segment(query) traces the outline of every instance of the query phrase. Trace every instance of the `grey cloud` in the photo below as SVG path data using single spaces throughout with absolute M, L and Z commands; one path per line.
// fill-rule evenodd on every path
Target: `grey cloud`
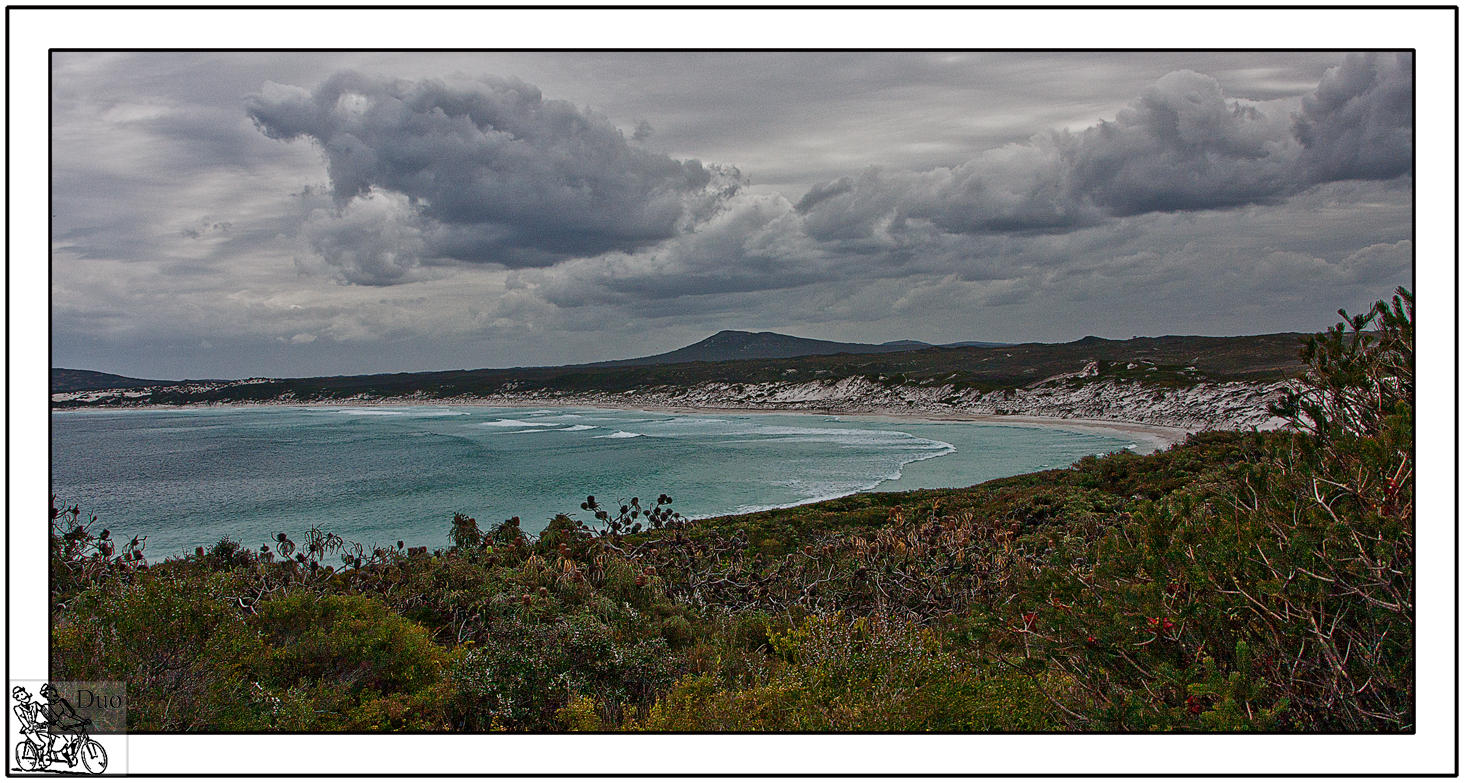
M 226 233 L 232 228 L 232 223 L 226 222 L 212 221 L 204 217 L 194 225 L 180 231 L 181 236 L 191 239 L 201 239 L 211 235 Z
M 961 165 L 918 171 L 874 167 L 812 187 L 794 205 L 781 196 L 741 193 L 736 173 L 719 180 L 712 168 L 639 151 L 605 120 L 543 97 L 521 81 L 481 80 L 464 89 L 433 82 L 387 82 L 351 74 L 338 75 L 314 92 L 270 84 L 250 106 L 263 131 L 278 138 L 311 137 L 325 150 L 338 212 L 313 214 L 303 235 L 345 282 L 385 286 L 420 279 L 420 265 L 433 259 L 497 260 L 520 270 L 508 279 L 511 287 L 564 308 L 669 304 L 757 292 L 786 291 L 826 281 L 852 286 L 896 278 L 947 278 L 976 286 L 978 305 L 1015 304 L 1064 281 L 1099 286 L 1106 275 L 1165 284 L 1185 274 L 1162 251 L 1130 245 L 1155 229 L 1152 218 L 1262 205 L 1269 209 L 1334 179 L 1362 180 L 1395 170 L 1342 150 L 1367 139 L 1391 139 L 1388 129 L 1411 127 L 1411 117 L 1391 111 L 1411 86 L 1411 62 L 1361 54 L 1332 69 L 1305 99 L 1260 103 L 1228 97 L 1216 79 L 1190 71 L 1175 71 L 1156 80 L 1114 118 L 1076 132 L 1051 131 L 981 153 Z M 562 226 L 548 227 L 543 205 L 571 175 L 586 171 L 583 181 L 611 180 L 604 192 L 630 193 L 627 203 L 585 206 Z M 1324 251 L 1334 262 L 1363 245 Z M 1296 271 L 1294 264 L 1277 254 L 1271 266 Z M 1308 240 L 1307 253 L 1322 252 L 1323 240 Z M 705 177 L 681 178 L 692 166 Z M 566 205 L 586 195 L 564 195 Z M 622 218 L 630 228 L 610 230 Z M 1347 133 L 1358 122 L 1366 132 Z
M 792 206 L 781 196 L 740 195 L 729 200 L 725 208 L 689 233 L 644 252 L 574 260 L 543 270 L 527 270 L 515 276 L 511 284 L 530 288 L 555 305 L 566 306 L 619 302 L 628 304 L 644 302 L 650 307 L 659 307 L 661 301 L 682 296 L 742 292 L 794 287 L 832 276 L 826 265 L 828 258 L 802 230 Z
M 544 266 L 565 258 L 631 250 L 674 236 L 713 212 L 721 200 L 741 186 L 736 170 L 705 166 L 695 160 L 678 160 L 631 145 L 607 119 L 562 101 L 544 99 L 537 87 L 516 80 L 492 78 L 449 82 L 389 80 L 346 71 L 332 76 L 312 92 L 271 82 L 247 101 L 247 111 L 264 134 L 281 141 L 308 137 L 324 152 L 335 200 L 341 207 L 372 192 L 401 194 L 424 221 L 422 252 L 465 261 L 497 263 L 512 267 Z
M 1312 181 L 1327 181 L 1345 179 L 1389 179 L 1408 172 L 1412 164 L 1413 98 L 1413 55 L 1406 53 L 1395 55 L 1362 55 L 1350 57 L 1341 65 L 1328 70 L 1315 91 L 1303 99 L 1302 110 L 1295 122 L 1295 133 L 1304 148 L 1300 161 Z
M 875 240 L 897 241 L 895 235 L 904 232 L 912 220 L 930 224 L 941 231 L 956 234 L 992 233 L 1070 229 L 1094 223 L 1096 216 L 1090 206 L 1067 197 L 1057 148 L 1049 139 L 1040 138 L 1027 145 L 1011 145 L 986 152 L 961 166 L 917 172 L 868 169 L 856 178 L 845 177 L 811 189 L 797 204 L 811 235 L 823 241 Z
M 1030 234 L 951 234 L 932 230 L 897 252 L 851 257 L 812 239 L 769 202 L 759 211 L 733 206 L 743 219 L 716 223 L 718 239 L 693 247 L 678 239 L 650 253 L 581 260 L 521 273 L 515 282 L 537 298 L 587 313 L 615 307 L 638 318 L 733 313 L 743 319 L 712 322 L 714 328 L 745 328 L 749 311 L 757 324 L 833 322 L 842 316 L 868 319 L 879 313 L 907 321 L 932 314 L 1000 332 L 951 330 L 945 339 L 1073 339 L 1087 334 L 1246 333 L 1324 326 L 1339 306 L 1365 302 L 1411 280 L 1407 190 L 1383 181 L 1328 184 L 1278 205 L 1256 205 L 1228 210 L 1158 213 L 1115 219 L 1073 231 Z M 1280 310 L 1270 306 L 1285 292 L 1291 297 Z M 756 242 L 734 243 L 734 237 L 756 235 Z M 940 332 L 945 326 L 925 323 L 921 328 Z
M 425 245 L 420 219 L 415 213 L 406 197 L 392 193 L 371 192 L 351 200 L 338 210 L 315 210 L 304 224 L 303 233 L 310 245 L 328 264 L 337 269 L 345 282 L 364 285 L 391 285 L 412 279 Z
M 1294 102 L 1258 103 L 1229 99 L 1216 79 L 1190 71 L 1177 71 L 1160 78 L 1117 116 L 1076 133 L 1052 132 L 987 152 L 959 166 L 916 172 L 868 172 L 856 179 L 845 177 L 813 187 L 798 204 L 813 235 L 826 240 L 872 235 L 880 227 L 924 219 L 945 232 L 960 234 L 1074 230 L 1103 220 L 1155 212 L 1178 212 L 1274 203 L 1322 183 L 1350 179 L 1386 179 L 1408 174 L 1412 145 L 1412 64 L 1409 55 L 1350 55 L 1342 65 L 1329 70 L 1293 115 Z
M 238 115 L 237 108 L 209 107 L 186 107 L 138 124 L 157 139 L 156 149 L 167 151 L 166 158 L 156 162 L 173 173 L 187 175 L 191 169 L 230 166 L 242 169 L 250 168 L 269 144 L 251 127 L 251 123 Z
M 868 168 L 857 177 L 842 177 L 824 185 L 814 187 L 797 203 L 796 208 L 802 215 L 804 228 L 812 237 L 822 242 L 850 244 L 889 241 L 888 229 L 898 222 L 902 223 L 904 216 L 899 210 L 901 202 L 910 202 L 920 178 L 918 174 L 907 172 L 888 173 L 878 168 Z
M 1355 251 L 1342 260 L 1340 275 L 1347 282 L 1371 286 L 1384 290 L 1397 279 L 1408 277 L 1413 258 L 1413 243 L 1409 239 L 1391 243 L 1376 243 Z
M 1061 142 L 1063 165 L 1070 174 L 1065 199 L 1087 200 L 1111 215 L 1123 216 L 1154 212 L 1220 208 L 1271 201 L 1301 188 L 1290 175 L 1294 147 L 1285 120 L 1270 117 L 1255 106 L 1227 100 L 1217 80 L 1193 71 L 1167 74 L 1112 121 L 1105 121 Z
M 844 176 L 830 182 L 814 186 L 808 190 L 794 207 L 801 213 L 806 213 L 817 204 L 830 198 L 850 192 L 854 187 L 854 182 L 852 178 Z M 872 168 L 870 172 L 877 172 L 878 168 Z
M 875 278 L 913 271 L 954 271 L 967 280 L 1002 279 L 1013 272 L 1000 265 L 1001 253 L 971 245 L 971 239 L 1063 234 L 1133 216 L 1277 203 L 1321 182 L 1400 173 L 1393 145 L 1365 156 L 1349 149 L 1411 136 L 1411 115 L 1393 111 L 1411 92 L 1411 61 L 1359 54 L 1329 71 L 1305 99 L 1261 103 L 1228 97 L 1216 79 L 1191 71 L 1175 71 L 1155 81 L 1113 118 L 1077 132 L 1051 131 L 986 151 L 960 165 L 918 171 L 874 167 L 811 187 L 796 204 L 737 197 L 743 182 L 737 171 L 678 160 L 635 146 L 605 118 L 561 101 L 545 100 L 536 88 L 518 80 L 402 81 L 339 72 L 313 91 L 271 83 L 249 99 L 249 114 L 272 139 L 312 138 L 325 155 L 339 218 L 313 214 L 303 236 L 345 282 L 385 286 L 417 279 L 414 269 L 435 259 L 492 262 L 519 269 L 556 268 L 554 273 L 519 278 L 564 307 L 653 291 L 664 297 L 795 287 L 818 279 Z M 385 223 L 359 225 L 356 219 L 390 204 L 393 212 Z M 864 265 L 855 271 L 841 270 L 840 256 Z M 649 135 L 649 123 L 639 123 L 635 139 Z M 374 206 L 352 210 L 354 202 L 374 200 Z M 396 246 L 372 244 L 390 237 Z

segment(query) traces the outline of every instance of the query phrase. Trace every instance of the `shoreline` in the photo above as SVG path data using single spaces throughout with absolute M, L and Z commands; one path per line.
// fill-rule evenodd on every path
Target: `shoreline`
M 799 414 L 931 423 L 970 423 L 1072 430 L 1090 434 L 1111 435 L 1116 434 L 1144 441 L 1141 445 L 1150 447 L 1145 453 L 1157 451 L 1182 442 L 1192 433 L 1199 430 L 1114 420 L 1068 418 L 1013 414 L 980 414 L 955 411 L 947 413 L 890 409 L 854 412 L 830 408 L 819 409 L 797 408 L 743 408 L 710 406 L 702 407 L 648 404 L 644 405 L 599 403 L 582 405 L 523 403 L 483 405 L 487 407 L 520 408 L 547 407 L 619 410 L 638 410 L 650 412 L 682 413 L 761 414 L 776 415 Z
M 648 403 L 574 402 L 559 400 L 498 400 L 455 398 L 432 400 L 417 398 L 380 398 L 367 400 L 276 401 L 123 406 L 51 408 L 51 413 L 73 411 L 177 410 L 224 408 L 312 407 L 335 408 L 368 407 L 437 407 L 468 406 L 494 408 L 567 408 L 618 410 L 692 414 L 698 413 L 787 415 L 794 414 L 934 423 L 965 423 L 1057 429 L 1133 439 L 1136 445 L 1135 453 L 1144 454 L 1160 451 L 1182 442 L 1199 429 L 1108 419 L 1052 417 L 1022 414 L 984 414 L 956 411 L 945 412 L 919 411 L 882 406 L 868 406 L 870 410 L 851 411 L 834 408 L 689 406 Z

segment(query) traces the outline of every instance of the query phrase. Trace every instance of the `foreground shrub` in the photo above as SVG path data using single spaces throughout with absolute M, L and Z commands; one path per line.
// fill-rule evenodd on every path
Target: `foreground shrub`
M 635 727 L 647 731 L 1018 731 L 1060 728 L 1034 679 L 1013 672 L 987 671 L 975 660 L 957 653 L 934 631 L 878 619 L 828 616 L 812 618 L 784 633 L 771 633 L 771 653 L 784 662 L 758 683 L 730 689 L 710 673 L 684 679 Z
M 445 719 L 432 703 L 442 695 L 434 688 L 448 656 L 432 642 L 428 630 L 394 613 L 378 599 L 357 595 L 324 595 L 301 592 L 262 602 L 251 625 L 259 631 L 267 646 L 253 668 L 271 700 L 278 700 L 272 711 L 283 728 L 302 730 L 336 729 L 441 728 Z
M 263 642 L 238 614 L 206 594 L 198 582 L 182 589 L 176 584 L 150 580 L 144 583 L 88 592 L 67 605 L 51 636 L 51 677 L 62 680 L 115 680 L 127 683 L 129 731 L 249 730 L 267 728 L 268 720 L 251 686 L 249 665 L 263 654 Z
M 1275 408 L 1292 421 L 1294 433 L 1253 439 L 1256 460 L 1232 467 L 1229 482 L 1193 484 L 1135 509 L 1102 538 L 1091 568 L 1076 563 L 1042 572 L 1037 590 L 1006 624 L 1029 663 L 1066 671 L 1085 690 L 1077 727 L 1406 731 L 1413 727 L 1413 586 L 1414 582 L 1412 324 L 1412 297 L 1400 290 L 1398 297 L 1310 342 L 1304 355 L 1312 367 L 1306 383 Z
M 468 730 L 553 730 L 563 728 L 561 712 L 569 706 L 576 722 L 582 725 L 590 708 L 605 725 L 617 725 L 625 716 L 642 711 L 675 680 L 675 663 L 662 637 L 630 639 L 617 638 L 613 628 L 593 617 L 576 613 L 556 622 L 540 623 L 514 617 L 493 626 L 487 644 L 474 645 L 452 664 L 450 675 L 453 687 L 453 726 Z

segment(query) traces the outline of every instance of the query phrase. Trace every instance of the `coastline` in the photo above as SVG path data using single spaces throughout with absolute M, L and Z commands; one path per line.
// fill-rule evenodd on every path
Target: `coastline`
M 1012 414 L 980 414 L 957 411 L 947 412 L 916 411 L 892 408 L 868 411 L 850 411 L 833 408 L 818 409 L 802 408 L 741 408 L 737 407 L 616 404 L 604 403 L 584 404 L 543 403 L 537 401 L 508 403 L 470 403 L 489 407 L 522 408 L 544 407 L 604 409 L 675 413 L 799 414 L 936 423 L 959 422 L 1061 429 L 1100 435 L 1118 435 L 1144 441 L 1137 453 L 1151 453 L 1181 443 L 1198 429 L 1174 427 L 1116 420 L 1085 419 Z M 394 404 L 383 401 L 383 405 Z
M 663 384 L 618 390 L 572 391 L 543 388 L 521 389 L 514 382 L 489 390 L 449 388 L 435 395 L 419 390 L 362 392 L 339 398 L 305 386 L 299 393 L 282 388 L 252 392 L 233 390 L 260 380 L 52 394 L 53 409 L 72 407 L 138 408 L 155 405 L 189 407 L 197 405 L 475 405 L 606 408 L 672 412 L 754 413 L 759 412 L 886 416 L 903 420 L 988 422 L 1012 426 L 1052 426 L 1141 438 L 1145 446 L 1154 450 L 1182 441 L 1189 433 L 1212 430 L 1269 430 L 1285 426 L 1285 421 L 1273 415 L 1269 406 L 1289 389 L 1290 382 L 1205 381 L 1179 386 L 1143 383 L 1132 379 L 1094 379 L 1093 373 L 1054 377 L 1016 388 L 986 390 L 931 383 L 893 383 L 856 376 L 820 380 L 741 383 L 711 381 L 688 385 Z
M 787 415 L 796 414 L 936 423 L 957 422 L 1056 429 L 1129 438 L 1136 443 L 1135 453 L 1144 454 L 1162 450 L 1182 442 L 1199 428 L 1169 426 L 1113 419 L 1073 418 L 1019 414 L 988 414 L 959 411 L 933 411 L 885 406 L 860 406 L 869 410 L 848 410 L 839 408 L 694 406 L 631 402 L 583 401 L 538 398 L 510 400 L 466 397 L 435 399 L 404 397 L 365 399 L 202 403 L 175 405 L 150 404 L 69 408 L 51 407 L 51 413 L 71 411 L 172 410 L 229 408 L 305 407 L 433 407 L 466 406 L 498 408 L 564 408 L 622 410 L 692 414 L 698 413 Z

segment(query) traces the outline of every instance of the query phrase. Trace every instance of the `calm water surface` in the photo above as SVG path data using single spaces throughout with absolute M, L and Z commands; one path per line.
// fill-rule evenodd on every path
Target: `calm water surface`
M 556 512 L 576 513 L 585 495 L 611 500 L 672 494 L 677 510 L 689 516 L 705 516 L 782 506 L 864 491 L 965 486 L 1003 476 L 1067 465 L 1083 456 L 1132 446 L 1128 439 L 1056 429 L 961 422 L 927 422 L 803 414 L 687 414 L 591 409 L 453 407 L 255 407 L 170 410 L 59 411 L 52 413 L 52 491 L 63 503 L 78 505 L 122 537 L 146 533 L 150 558 L 183 553 L 226 536 L 255 547 L 282 531 L 295 535 L 315 525 L 366 544 L 443 545 L 453 512 L 467 512 L 485 526 L 519 515 L 527 532 L 538 532 Z

